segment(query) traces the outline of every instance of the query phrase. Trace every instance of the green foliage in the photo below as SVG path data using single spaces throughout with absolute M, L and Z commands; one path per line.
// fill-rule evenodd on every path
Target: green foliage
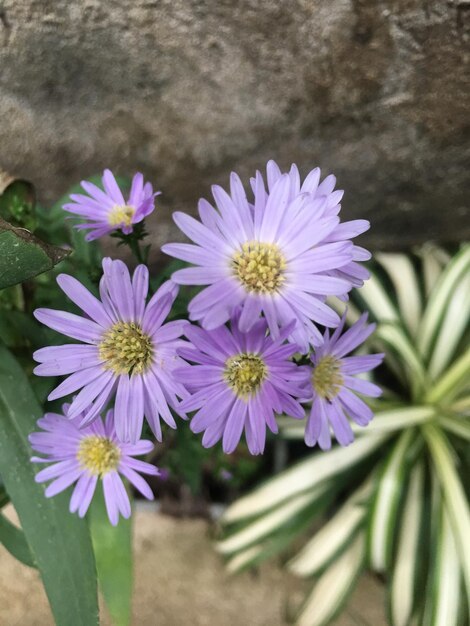
M 133 576 L 132 569 L 131 520 L 121 519 L 116 527 L 112 526 L 109 522 L 101 486 L 94 497 L 89 510 L 88 516 L 96 563 L 99 585 L 112 619 L 115 626 L 127 626 L 130 622 L 131 616 L 132 582 Z
M 57 626 L 71 626 L 70 615 L 76 625 L 91 626 L 98 623 L 98 614 L 95 567 L 91 542 L 86 522 L 68 513 L 68 495 L 64 494 L 48 500 L 44 496 L 44 487 L 34 482 L 35 470 L 30 461 L 31 451 L 27 437 L 35 428 L 37 419 L 42 413 L 26 377 L 16 360 L 5 348 L 0 348 L 0 472 L 3 482 L 20 519 L 21 525 L 31 553 L 32 560 L 39 569 Z M 26 547 L 19 545 L 19 534 L 13 544 L 12 529 L 1 525 L 0 538 L 24 561 L 28 559 Z
M 378 263 L 372 266 L 372 277 L 348 306 L 348 322 L 353 323 L 365 309 L 379 325 L 370 345 L 386 353 L 384 365 L 376 374 L 386 393 L 374 405 L 376 417 L 366 429 L 355 428 L 357 439 L 350 447 L 325 453 L 314 451 L 307 459 L 280 474 L 233 504 L 223 518 L 225 536 L 217 548 L 229 558 L 228 567 L 234 572 L 273 555 L 272 538 L 276 537 L 277 551 L 286 550 L 295 538 L 305 544 L 296 554 L 290 553 L 289 570 L 300 577 L 313 578 L 313 587 L 299 613 L 297 625 L 316 626 L 330 623 L 347 599 L 364 566 L 386 577 L 388 592 L 388 614 L 391 626 L 430 624 L 434 626 L 463 626 L 470 596 L 470 560 L 467 553 L 470 524 L 468 497 L 463 477 L 468 474 L 468 443 L 470 439 L 470 349 L 468 345 L 468 324 L 470 316 L 470 246 L 465 246 L 451 259 L 441 250 L 428 245 L 411 257 L 397 254 L 377 254 Z M 341 506 L 333 506 L 316 533 L 324 507 L 320 506 L 320 494 L 329 493 Z M 286 418 L 283 423 L 283 435 L 289 439 L 303 438 L 303 428 Z M 310 533 L 292 532 L 292 521 L 301 515 Z M 344 310 L 343 303 L 334 303 L 338 310 Z

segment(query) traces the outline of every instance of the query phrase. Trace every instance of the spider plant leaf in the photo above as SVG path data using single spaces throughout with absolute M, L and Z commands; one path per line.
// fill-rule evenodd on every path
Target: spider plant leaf
M 417 254 L 422 260 L 422 270 L 424 281 L 425 293 L 427 297 L 430 294 L 434 288 L 445 266 L 449 263 L 450 257 L 443 249 L 438 247 L 433 244 L 428 243 L 423 245 L 417 250 Z
M 410 259 L 405 254 L 384 253 L 376 254 L 376 258 L 385 269 L 389 275 L 395 289 L 401 316 L 407 327 L 411 335 L 414 336 L 418 328 L 421 316 L 422 304 L 419 286 L 416 272 Z
M 15 558 L 22 563 L 30 567 L 36 567 L 30 548 L 24 533 L 21 529 L 16 526 L 6 517 L 0 511 L 0 542 L 7 551 Z
M 422 431 L 427 442 L 431 455 L 435 472 L 440 482 L 446 510 L 449 516 L 457 546 L 458 553 L 461 557 L 461 565 L 468 598 L 470 604 L 470 560 L 468 556 L 468 539 L 470 535 L 470 511 L 463 486 L 458 474 L 458 470 L 452 455 L 452 450 L 444 433 L 433 424 L 427 424 L 422 427 Z
M 459 390 L 462 383 L 467 385 L 470 378 L 470 346 L 462 355 L 431 388 L 427 397 L 427 401 L 434 404 L 446 402 L 454 398 L 456 394 Z
M 366 549 L 365 533 L 360 533 L 347 550 L 343 552 L 339 558 L 319 577 L 299 615 L 296 624 L 298 626 L 325 626 L 339 613 L 347 600 L 363 567 Z
M 403 513 L 400 523 L 400 529 L 398 538 L 397 553 L 394 559 L 389 601 L 391 622 L 393 626 L 407 626 L 412 616 L 414 608 L 414 598 L 417 588 L 417 580 L 420 567 L 419 550 L 421 529 L 423 521 L 425 489 L 424 474 L 424 464 L 420 462 L 412 469 L 407 493 L 403 508 Z
M 324 485 L 298 496 L 290 500 L 286 503 L 256 520 L 217 544 L 217 550 L 223 554 L 229 554 L 244 549 L 258 541 L 281 526 L 307 506 L 322 496 L 325 490 L 326 486 Z
M 414 397 L 418 396 L 421 390 L 426 385 L 426 373 L 421 359 L 415 348 L 401 327 L 398 325 L 387 323 L 381 323 L 378 327 L 375 333 L 375 339 L 384 343 L 387 351 L 387 357 L 391 352 L 397 354 L 400 360 L 402 369 L 408 372 L 407 379 L 411 385 Z
M 385 288 L 377 276 L 372 272 L 370 277 L 364 284 L 359 291 L 357 295 L 365 305 L 364 310 L 369 310 L 378 322 L 387 322 L 385 321 L 400 323 L 400 317 L 399 312 L 389 297 Z
M 331 519 L 320 528 L 297 555 L 288 563 L 288 567 L 292 573 L 302 577 L 312 576 L 320 571 L 337 556 L 343 549 L 347 547 L 365 519 L 366 511 L 364 504 L 364 500 L 368 499 L 372 490 L 372 481 L 368 481 L 360 489 L 356 490 L 346 502 L 334 515 Z
M 390 562 L 393 538 L 396 527 L 396 521 L 398 506 L 402 493 L 406 465 L 405 460 L 410 448 L 414 434 L 412 429 L 407 429 L 400 436 L 389 455 L 382 470 L 382 474 L 379 480 L 375 497 L 372 505 L 371 518 L 369 524 L 369 537 L 368 548 L 371 567 L 378 572 L 384 572 Z
M 470 421 L 458 418 L 448 417 L 444 416 L 439 419 L 439 425 L 449 432 L 455 435 L 468 441 L 470 441 Z
M 457 626 L 462 625 L 460 607 L 462 602 L 461 593 L 461 574 L 459 564 L 459 556 L 453 528 L 445 504 L 442 508 L 440 529 L 437 537 L 436 560 L 433 568 L 434 578 L 430 597 L 432 604 L 431 619 L 430 626 Z
M 465 277 L 452 294 L 450 301 L 436 339 L 428 369 L 431 379 L 435 380 L 445 369 L 453 356 L 455 351 L 470 320 L 470 274 Z
M 387 434 L 380 434 L 358 440 L 355 444 L 347 448 L 337 447 L 327 453 L 313 454 L 307 458 L 281 474 L 269 480 L 249 494 L 241 498 L 229 507 L 222 518 L 223 523 L 231 523 L 247 517 L 258 515 L 284 501 L 315 487 L 321 483 L 341 474 L 370 455 L 379 448 L 387 438 Z
M 227 562 L 226 567 L 228 572 L 232 573 L 236 573 L 241 571 L 247 567 L 252 565 L 263 553 L 263 544 L 256 544 L 238 553 L 232 558 Z
M 464 278 L 467 276 L 470 269 L 470 246 L 467 245 L 462 247 L 461 251 L 453 257 L 440 276 L 435 287 L 430 295 L 428 304 L 424 312 L 417 338 L 417 343 L 420 353 L 426 358 L 430 355 L 433 341 L 438 331 L 449 303 L 453 296 L 455 290 Z

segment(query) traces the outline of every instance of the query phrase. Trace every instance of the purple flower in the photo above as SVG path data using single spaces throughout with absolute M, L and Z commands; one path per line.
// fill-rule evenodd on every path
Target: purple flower
M 146 499 L 153 500 L 153 494 L 148 484 L 139 474 L 159 475 L 158 469 L 148 463 L 131 457 L 146 454 L 154 448 L 150 441 L 140 440 L 133 444 L 121 443 L 117 438 L 113 423 L 113 411 L 109 410 L 104 425 L 101 416 L 88 427 L 80 428 L 81 417 L 70 420 L 59 414 L 48 413 L 36 423 L 46 432 L 34 432 L 29 437 L 32 448 L 46 457 L 32 457 L 32 461 L 38 463 L 53 463 L 36 475 L 35 480 L 39 483 L 52 480 L 45 492 L 46 497 L 52 497 L 76 483 L 70 502 L 70 511 L 84 517 L 92 500 L 99 478 L 102 482 L 106 507 L 111 524 L 117 525 L 120 513 L 124 518 L 129 518 L 131 514 L 130 502 L 120 475 L 124 476 Z M 67 404 L 62 408 L 67 414 Z
M 84 312 L 85 317 L 66 312 L 49 309 L 37 309 L 34 314 L 37 319 L 50 328 L 81 342 L 43 348 L 35 352 L 33 356 L 40 364 L 34 370 L 35 374 L 43 376 L 70 375 L 49 396 L 50 401 L 81 390 L 73 400 L 68 411 L 68 417 L 73 418 L 82 415 L 82 426 L 91 423 L 115 394 L 115 415 L 117 436 L 122 441 L 136 443 L 140 436 L 145 415 L 157 439 L 161 441 L 160 416 L 171 428 L 177 428 L 169 406 L 178 412 L 178 399 L 188 395 L 183 386 L 174 377 L 173 372 L 180 362 L 176 350 L 187 343 L 180 339 L 187 321 L 181 320 L 162 324 L 169 313 L 178 290 L 177 286 L 170 282 L 164 283 L 146 305 L 149 277 L 148 269 L 143 265 L 137 266 L 132 279 L 126 266 L 122 261 L 105 258 L 103 262 L 103 276 L 100 283 L 101 302 L 76 279 L 63 273 L 56 279 L 64 292 Z
M 193 345 L 179 350 L 180 355 L 194 364 L 181 367 L 176 372 L 184 381 L 192 397 L 183 401 L 181 408 L 185 411 L 197 411 L 191 422 L 191 430 L 196 433 L 204 431 L 202 442 L 205 447 L 211 447 L 222 438 L 223 451 L 230 454 L 237 445 L 244 429 L 249 450 L 253 454 L 260 454 L 265 450 L 266 426 L 275 434 L 278 430 L 274 413 L 285 413 L 300 420 L 305 414 L 298 400 L 308 398 L 309 373 L 308 368 L 298 366 L 288 359 L 299 349 L 294 345 L 282 345 L 286 338 L 292 331 L 292 325 L 281 330 L 276 340 L 266 335 L 267 325 L 265 319 L 258 320 L 248 332 L 239 331 L 238 311 L 232 319 L 231 332 L 225 325 L 211 331 L 189 325 L 184 332 Z
M 319 199 L 323 198 L 326 202 L 326 213 L 331 216 L 338 215 L 341 209 L 341 200 L 344 194 L 344 190 L 335 190 L 336 180 L 335 175 L 328 175 L 320 184 L 321 171 L 318 167 L 312 170 L 302 184 L 297 166 L 293 164 L 289 172 L 291 183 L 292 195 L 296 196 L 300 193 L 308 193 L 312 199 Z M 350 282 L 353 287 L 361 287 L 369 277 L 369 271 L 358 262 L 370 260 L 371 256 L 369 251 L 355 244 L 352 248 L 352 260 L 341 267 L 325 272 L 330 275 L 344 278 Z M 370 224 L 367 220 L 359 219 L 338 224 L 330 234 L 325 238 L 323 242 L 339 242 L 351 239 L 369 230 Z M 267 166 L 267 173 L 268 189 L 270 192 L 283 173 L 274 161 L 270 161 Z M 252 185 L 255 189 L 256 179 L 252 179 Z M 340 299 L 346 299 L 343 294 Z
M 139 173 L 134 175 L 129 196 L 126 201 L 111 171 L 107 168 L 103 174 L 102 180 L 104 191 L 89 181 L 82 181 L 81 185 L 88 195 L 78 194 L 70 194 L 73 202 L 62 206 L 65 210 L 78 216 L 86 218 L 86 222 L 75 227 L 81 230 L 91 230 L 86 236 L 87 241 L 93 240 L 117 230 L 121 230 L 126 235 L 132 233 L 134 224 L 139 223 L 154 210 L 154 199 L 160 192 L 154 193 L 151 183 L 144 183 L 143 175 Z
M 331 192 L 331 178 L 318 186 L 319 169 L 311 172 L 301 187 L 297 169 L 294 165 L 289 174 L 282 174 L 272 160 L 267 166 L 268 192 L 259 171 L 252 181 L 254 204 L 248 202 L 241 181 L 235 173 L 231 174 L 231 196 L 218 186 L 212 188 L 218 211 L 205 200 L 200 200 L 199 207 L 200 222 L 180 212 L 174 214 L 175 223 L 195 244 L 167 244 L 161 249 L 166 253 L 195 265 L 175 272 L 172 279 L 179 284 L 210 285 L 192 299 L 189 305 L 190 319 L 198 321 L 208 330 L 215 328 L 229 319 L 235 307 L 241 305 L 240 330 L 249 331 L 263 312 L 273 338 L 279 337 L 279 329 L 293 320 L 297 321 L 288 339 L 307 353 L 310 344 L 321 345 L 322 337 L 315 323 L 334 328 L 339 324 L 339 317 L 325 302 L 326 296 L 335 295 L 344 298 L 353 285 L 351 264 L 358 253 L 348 239 L 364 229 L 367 222 L 362 220 L 341 225 L 337 215 L 342 192 Z
M 330 338 L 328 329 L 324 335 L 324 344 L 315 351 L 311 358 L 313 365 L 312 377 L 313 393 L 312 405 L 305 432 L 305 440 L 308 446 L 314 446 L 317 442 L 322 450 L 331 448 L 330 424 L 337 440 L 343 447 L 355 440 L 348 417 L 361 426 L 366 426 L 373 417 L 373 411 L 355 393 L 377 398 L 382 393 L 380 387 L 366 380 L 356 377 L 357 374 L 369 371 L 378 366 L 383 360 L 383 354 L 377 354 L 354 356 L 346 356 L 366 340 L 375 328 L 375 324 L 367 325 L 367 314 L 363 314 L 358 321 L 342 334 L 346 316 Z

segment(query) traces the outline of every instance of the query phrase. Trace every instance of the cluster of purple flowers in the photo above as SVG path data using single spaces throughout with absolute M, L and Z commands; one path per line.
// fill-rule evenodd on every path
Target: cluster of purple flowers
M 31 434 L 31 446 L 47 457 L 33 460 L 55 463 L 37 475 L 38 482 L 54 478 L 45 495 L 54 495 L 77 481 L 69 508 L 84 516 L 98 481 L 101 477 L 110 521 L 117 524 L 118 514 L 130 515 L 130 506 L 119 472 L 147 498 L 153 494 L 138 473 L 157 473 L 148 464 L 130 457 L 151 451 L 152 443 L 140 440 L 145 417 L 158 442 L 162 437 L 161 420 L 175 429 L 174 413 L 185 419 L 192 412 L 191 430 L 203 434 L 202 443 L 207 448 L 221 440 L 225 453 L 233 452 L 244 433 L 251 454 L 263 453 L 267 429 L 277 433 L 276 413 L 304 419 L 306 404 L 311 406 L 304 433 L 307 446 L 331 447 L 331 428 L 341 446 L 354 440 L 349 419 L 364 427 L 372 417 L 371 409 L 355 394 L 378 397 L 380 388 L 356 376 L 377 366 L 384 355 L 348 356 L 374 331 L 364 317 L 343 333 L 344 320 L 327 303 L 328 295 L 347 300 L 350 289 L 361 286 L 369 275 L 360 262 L 370 258 L 369 252 L 350 241 L 370 227 L 364 219 L 340 223 L 339 214 L 343 192 L 335 189 L 335 176 L 328 176 L 320 183 L 320 169 L 313 169 L 302 183 L 295 164 L 286 174 L 271 160 L 267 166 L 267 185 L 260 172 L 251 180 L 252 198 L 248 199 L 239 176 L 232 174 L 229 194 L 217 185 L 212 188 L 215 206 L 201 199 L 198 219 L 176 212 L 173 219 L 192 243 L 165 244 L 162 251 L 192 265 L 177 271 L 148 301 L 149 275 L 146 265 L 139 265 L 131 276 L 124 262 L 104 258 L 99 300 L 72 276 L 60 275 L 57 283 L 84 315 L 40 308 L 34 313 L 39 321 L 77 342 L 40 349 L 33 356 L 39 363 L 34 373 L 45 376 L 67 376 L 49 396 L 50 400 L 73 395 L 63 414 L 47 414 L 38 424 L 47 432 Z M 103 190 L 85 181 L 81 184 L 90 197 L 75 194 L 65 209 L 88 220 L 79 229 L 90 229 L 89 240 L 118 229 L 130 236 L 135 225 L 153 210 L 155 194 L 140 174 L 135 175 L 127 202 L 109 170 L 104 171 Z M 203 286 L 189 304 L 189 320 L 167 320 L 180 285 Z M 100 415 L 111 402 L 104 425 Z

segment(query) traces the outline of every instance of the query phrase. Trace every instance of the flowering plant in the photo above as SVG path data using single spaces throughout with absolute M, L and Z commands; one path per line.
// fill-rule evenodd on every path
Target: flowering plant
M 294 574 L 314 581 L 310 592 L 298 612 L 297 623 L 303 626 L 317 626 L 329 623 L 343 607 L 365 567 L 383 576 L 387 587 L 387 613 L 391 625 L 428 624 L 435 626 L 459 626 L 466 623 L 470 585 L 468 483 L 468 443 L 470 439 L 470 350 L 468 346 L 468 322 L 470 315 L 470 248 L 466 245 L 452 258 L 436 247 L 426 246 L 415 255 L 379 254 L 370 279 L 348 306 L 347 321 L 355 328 L 365 307 L 378 325 L 368 344 L 385 352 L 385 367 L 374 376 L 384 390 L 384 397 L 374 402 L 375 418 L 368 428 L 357 432 L 358 441 L 347 450 L 335 449 L 328 455 L 312 455 L 276 476 L 230 506 L 223 518 L 224 536 L 217 549 L 229 558 L 228 568 L 233 571 L 252 566 L 280 551 L 288 552 L 287 569 Z M 282 421 L 282 435 L 288 440 L 305 436 L 302 430 L 287 418 Z M 357 363 L 372 365 L 377 356 L 356 355 Z M 374 396 L 374 385 L 369 376 L 359 380 Z M 295 538 L 300 538 L 300 546 L 289 547 Z M 327 341 L 314 358 L 329 348 Z
M 335 438 L 342 447 L 353 443 L 355 429 L 369 424 L 374 414 L 361 397 L 379 397 L 380 387 L 357 376 L 378 366 L 384 355 L 350 356 L 375 329 L 365 315 L 345 331 L 346 312 L 339 314 L 327 299 L 332 296 L 346 303 L 352 290 L 361 288 L 369 274 L 362 264 L 371 254 L 351 241 L 370 226 L 365 220 L 340 221 L 342 191 L 336 189 L 334 175 L 321 180 L 319 168 L 312 170 L 303 182 L 295 165 L 285 174 L 270 160 L 264 177 L 259 171 L 251 181 L 250 196 L 236 173 L 231 176 L 229 194 L 217 185 L 212 188 L 215 206 L 201 199 L 198 219 L 176 212 L 174 222 L 193 243 L 167 243 L 162 251 L 192 266 L 181 266 L 165 281 L 148 265 L 149 253 L 145 218 L 160 211 L 153 188 L 139 173 L 133 177 L 129 193 L 108 169 L 97 183 L 86 181 L 49 211 L 25 200 L 24 211 L 9 215 L 11 223 L 0 223 L 5 252 L 1 276 L 2 298 L 0 399 L 4 408 L 0 429 L 0 468 L 3 502 L 12 499 L 23 529 L 15 529 L 4 519 L 0 540 L 18 559 L 39 567 L 57 624 L 68 623 L 63 580 L 69 584 L 84 624 L 97 623 L 95 567 L 112 614 L 116 595 L 128 594 L 129 588 L 110 594 L 109 553 L 131 543 L 121 539 L 132 511 L 130 486 L 151 500 L 155 495 L 144 477 L 160 473 L 152 463 L 134 457 L 150 454 L 154 445 L 189 419 L 192 433 L 202 433 L 202 446 L 211 447 L 221 442 L 224 453 L 233 453 L 243 436 L 252 455 L 264 453 L 268 431 L 277 434 L 280 414 L 302 421 L 306 444 L 328 450 Z M 138 264 L 132 272 L 123 261 L 102 257 L 97 239 L 110 235 L 129 247 Z M 33 215 L 34 233 L 22 230 L 13 218 Z M 196 293 L 187 306 L 181 306 L 180 286 L 191 286 Z M 71 566 L 73 554 L 80 560 L 80 567 Z M 13 382 L 21 387 L 22 394 L 15 393 Z M 31 354 L 37 364 L 31 374 Z M 104 551 L 101 534 L 107 533 Z

